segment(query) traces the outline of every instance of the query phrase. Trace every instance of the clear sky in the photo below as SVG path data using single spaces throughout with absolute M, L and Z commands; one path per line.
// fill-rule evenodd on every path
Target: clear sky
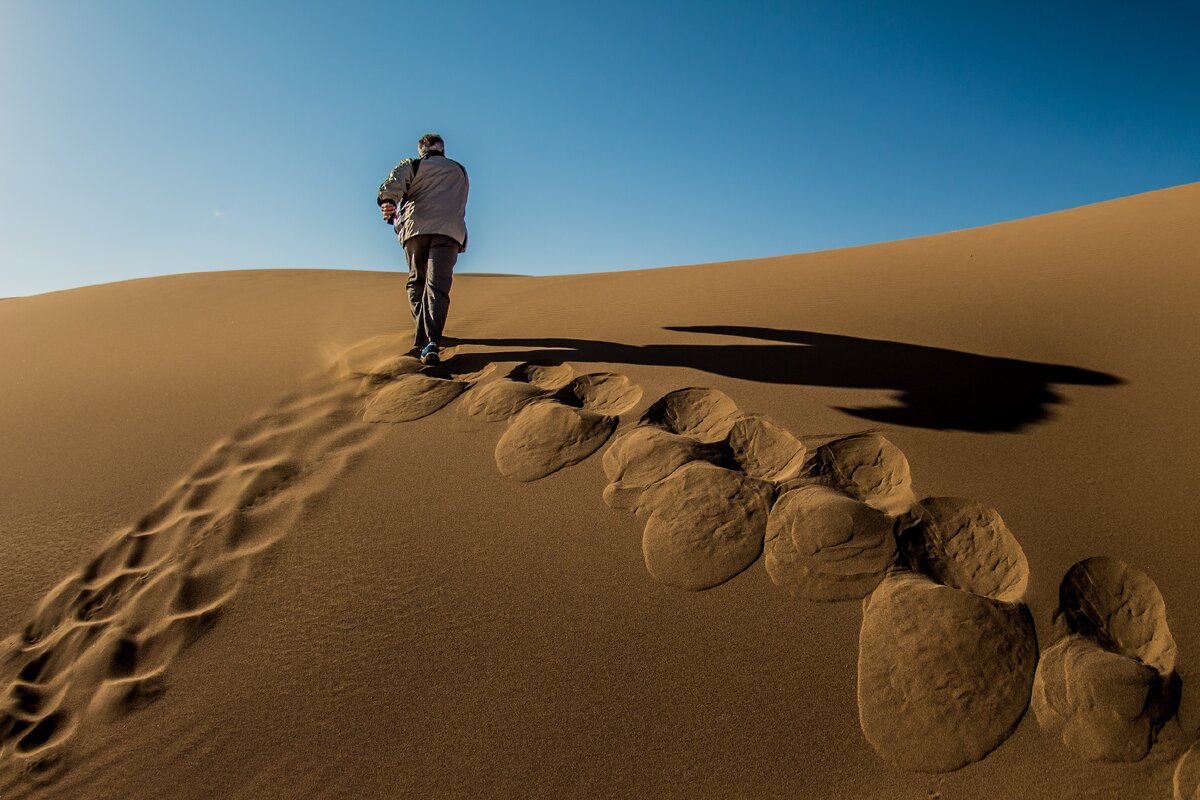
M 535 274 L 612 270 L 758 257 L 852 245 L 974 226 L 1200 180 L 1200 4 L 1193 2 L 755 2 L 257 2 L 253 0 L 0 0 L 0 297 L 136 277 L 213 269 L 284 267 L 398 269 L 403 253 L 375 210 L 376 186 L 423 132 L 438 130 L 471 174 L 470 245 L 459 270 Z

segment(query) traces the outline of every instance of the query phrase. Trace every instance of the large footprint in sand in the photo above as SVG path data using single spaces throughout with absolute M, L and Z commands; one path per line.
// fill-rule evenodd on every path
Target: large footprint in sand
M 669 585 L 693 591 L 704 590 L 723 583 L 746 569 L 757 560 L 761 552 L 773 488 L 769 482 L 705 462 L 694 462 L 685 465 L 644 492 L 641 508 L 647 515 L 643 536 L 643 554 L 647 569 L 654 578 Z
M 155 699 L 164 689 L 167 668 L 177 654 L 212 624 L 243 584 L 256 557 L 288 533 L 308 499 L 323 491 L 380 430 L 359 421 L 362 399 L 357 381 L 327 374 L 305 384 L 304 388 L 251 420 L 206 453 L 188 476 L 175 484 L 149 513 L 127 528 L 114 534 L 86 564 L 60 582 L 38 603 L 21 630 L 0 643 L 0 764 L 25 773 L 42 775 L 63 764 L 72 735 L 91 720 L 122 713 Z
M 488 364 L 463 372 L 457 371 L 454 361 L 454 348 L 448 348 L 443 354 L 443 362 L 435 366 L 426 366 L 416 357 L 404 355 L 387 358 L 374 364 L 367 370 L 361 373 L 363 394 L 368 395 L 363 414 L 364 421 L 392 423 L 405 422 L 422 418 L 438 411 L 469 389 L 494 369 L 494 365 Z
M 874 433 L 865 433 L 845 437 L 832 441 L 818 448 L 806 470 L 806 477 L 829 483 L 840 491 L 892 516 L 902 514 L 911 508 L 915 500 L 908 461 L 900 450 L 882 435 Z
M 1059 736 L 1065 745 L 1086 759 L 1108 761 L 1138 761 L 1148 753 L 1160 728 L 1176 713 L 1182 688 L 1176 670 L 1177 648 L 1166 622 L 1165 603 L 1151 578 L 1120 560 L 1098 556 L 1075 564 L 1062 579 L 1058 613 L 1067 633 L 1042 654 L 1033 693 L 1033 709 L 1042 728 Z
M 827 601 L 860 598 L 876 586 L 896 559 L 892 515 L 907 510 L 912 498 L 911 477 L 904 455 L 881 435 L 868 434 L 846 437 L 824 445 L 808 460 L 805 446 L 790 433 L 760 415 L 744 415 L 729 397 L 714 389 L 691 388 L 672 391 L 651 405 L 638 424 L 618 437 L 604 455 L 604 468 L 610 481 L 603 495 L 608 506 L 634 509 L 648 518 L 642 546 L 648 570 L 659 581 L 690 590 L 710 588 L 736 575 L 755 561 L 765 545 L 767 572 L 774 582 L 799 597 Z
M 898 539 L 902 566 L 890 572 L 863 604 L 858 677 L 860 725 L 868 741 L 884 759 L 902 768 L 924 772 L 949 772 L 985 757 L 1011 734 L 1027 709 L 1038 657 L 1037 640 L 1031 615 L 1021 600 L 1028 580 L 1028 566 L 1022 550 L 997 513 L 977 503 L 948 497 L 923 500 L 904 519 Z
M 821 602 L 861 599 L 876 587 L 896 561 L 895 529 L 898 515 L 909 511 L 913 500 L 910 469 L 906 458 L 896 446 L 879 434 L 869 433 L 840 438 L 819 447 L 797 477 L 781 483 L 781 494 L 771 511 L 766 537 L 765 554 L 767 572 L 775 584 L 787 589 L 793 596 Z
M 782 494 L 771 509 L 765 539 L 765 563 L 768 574 L 775 584 L 786 589 L 794 596 L 809 600 L 828 602 L 862 598 L 877 586 L 896 561 L 894 520 L 882 512 L 852 497 L 823 485 L 802 485 Z
M 498 422 L 508 420 L 526 406 L 534 402 L 549 398 L 562 389 L 575 377 L 574 369 L 568 364 L 545 362 L 527 362 L 515 366 L 507 376 L 484 385 L 474 392 L 464 406 L 465 413 L 469 416 L 485 422 Z
M 642 390 L 625 376 L 614 373 L 595 373 L 575 376 L 572 366 L 561 364 L 529 363 L 518 365 L 507 377 L 483 386 L 465 407 L 467 415 L 486 421 L 511 420 L 496 446 L 494 454 L 498 470 L 507 477 L 524 482 L 541 479 L 563 468 L 583 461 L 602 447 L 616 429 L 620 415 L 634 406 L 641 398 Z
M 763 417 L 743 414 L 729 397 L 713 389 L 689 388 L 669 393 L 651 405 L 637 425 L 621 435 L 604 455 L 604 467 L 610 482 L 604 493 L 605 502 L 614 507 L 633 507 L 646 521 L 643 536 L 643 554 L 648 571 L 655 579 L 672 586 L 697 592 L 721 584 L 748 568 L 760 556 L 776 482 L 800 473 L 806 448 L 789 433 Z
M 609 482 L 603 494 L 606 504 L 618 508 L 637 508 L 644 492 L 689 462 L 702 461 L 761 480 L 775 482 L 789 479 L 800 472 L 806 453 L 805 446 L 788 432 L 764 417 L 743 414 L 729 397 L 720 391 L 704 388 L 687 388 L 670 392 L 651 405 L 637 425 L 622 433 L 605 453 L 603 463 Z

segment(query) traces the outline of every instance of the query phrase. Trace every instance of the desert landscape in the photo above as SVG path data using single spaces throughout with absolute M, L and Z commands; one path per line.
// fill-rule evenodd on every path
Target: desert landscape
M 1200 608 L 1195 504 L 1200 386 L 1200 183 L 984 227 L 861 247 L 736 262 L 563 276 L 458 275 L 441 366 L 413 359 L 402 272 L 267 270 L 166 275 L 0 301 L 1 544 L 6 580 L 0 584 L 0 798 L 730 797 L 879 798 L 1200 798 Z

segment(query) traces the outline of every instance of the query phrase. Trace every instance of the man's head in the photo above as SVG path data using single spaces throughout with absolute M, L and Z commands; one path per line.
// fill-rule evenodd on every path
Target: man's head
M 444 155 L 445 146 L 444 141 L 440 135 L 436 133 L 426 133 L 418 142 L 418 153 L 419 157 L 423 158 L 429 155 Z

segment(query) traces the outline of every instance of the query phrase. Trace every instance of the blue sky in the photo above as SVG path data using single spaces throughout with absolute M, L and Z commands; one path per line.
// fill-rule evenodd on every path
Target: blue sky
M 1200 180 L 1200 6 L 1193 2 L 958 2 L 520 3 L 317 3 L 0 0 L 0 297 L 136 277 L 213 269 L 284 267 L 399 269 L 402 251 L 376 214 L 377 185 L 426 130 L 438 130 L 471 173 L 471 249 L 460 261 L 460 271 L 543 274 L 624 269 L 747 258 L 847 246 L 985 224 Z

